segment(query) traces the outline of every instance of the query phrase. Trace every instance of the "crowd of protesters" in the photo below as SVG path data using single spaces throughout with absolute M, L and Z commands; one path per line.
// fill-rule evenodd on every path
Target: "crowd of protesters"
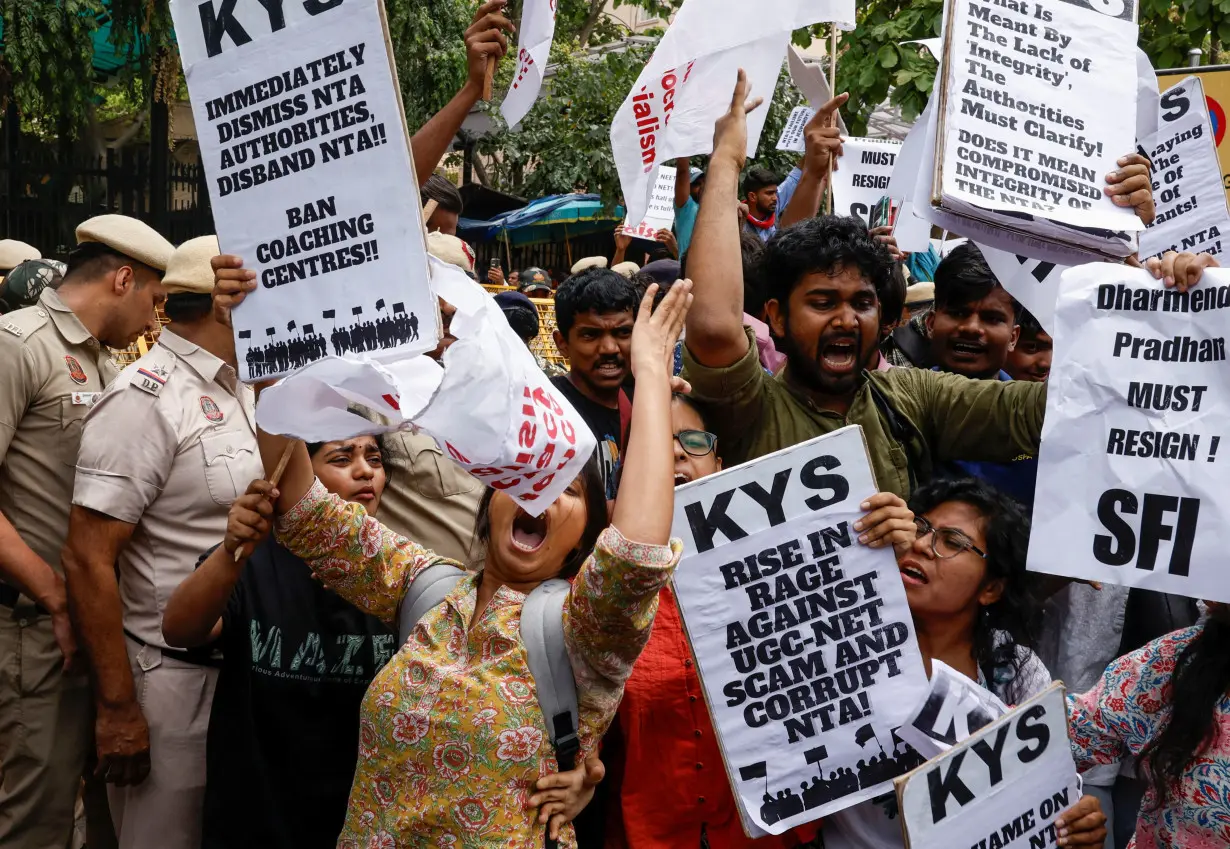
M 741 75 L 704 171 L 679 160 L 674 230 L 660 233 L 644 268 L 623 259 L 631 237 L 619 233 L 615 256 L 582 259 L 557 289 L 541 268 L 487 275 L 510 325 L 528 346 L 541 327 L 536 300 L 554 298 L 554 342 L 568 370 L 539 362 L 597 439 L 596 455 L 539 518 L 454 465 L 429 436 L 410 432 L 303 445 L 257 428 L 255 387 L 241 383 L 230 311 L 256 286 L 254 274 L 207 236 L 175 247 L 144 223 L 116 214 L 86 220 L 64 267 L 9 239 L 0 248 L 0 707 L 0 847 L 167 849 L 580 846 L 584 849 L 904 846 L 894 796 L 869 800 L 777 837 L 745 836 L 669 579 L 682 547 L 669 537 L 675 487 L 851 424 L 861 425 L 880 492 L 863 504 L 859 543 L 894 550 L 926 667 L 938 659 L 1013 705 L 1066 680 L 1073 756 L 1085 776 L 1083 797 L 1059 819 L 1059 846 L 1207 847 L 1230 844 L 1230 613 L 1223 606 L 1135 590 L 1042 579 L 1024 568 L 1053 339 L 1000 285 L 975 245 L 905 257 L 888 229 L 818 212 L 830 167 L 843 153 L 839 133 L 825 121 L 845 100 L 836 97 L 807 128 L 805 155 L 785 180 L 746 163 L 746 83 Z M 473 251 L 455 236 L 461 196 L 433 172 L 483 88 L 485 63 L 508 50 L 505 0 L 490 0 L 466 33 L 470 75 L 463 89 L 411 139 L 435 256 L 475 275 Z M 563 644 L 576 682 L 577 726 L 561 736 L 542 709 L 520 614 L 539 588 L 562 587 Z M 1149 161 L 1132 154 L 1105 189 L 1147 223 L 1154 215 Z M 1170 254 L 1147 265 L 1168 286 L 1198 286 L 1208 255 Z M 905 749 L 855 772 L 835 773 L 792 799 L 800 810 L 823 798 L 827 782 L 870 781 Z M 421 577 L 453 572 L 447 593 L 406 621 L 404 606 Z M 157 330 L 158 309 L 169 319 L 150 351 L 121 371 L 110 354 Z M 412 316 L 381 319 L 399 339 L 419 332 Z M 452 306 L 441 302 L 443 336 L 432 357 L 449 347 Z

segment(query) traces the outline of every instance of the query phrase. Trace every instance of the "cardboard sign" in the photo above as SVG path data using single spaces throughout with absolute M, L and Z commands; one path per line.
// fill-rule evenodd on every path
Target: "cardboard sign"
M 552 385 L 491 297 L 457 267 L 433 260 L 433 284 L 441 297 L 457 308 L 450 330 L 458 339 L 445 351 L 443 369 L 426 355 L 386 364 L 331 358 L 310 365 L 262 393 L 257 413 L 258 425 L 267 432 L 292 436 L 309 442 L 330 441 L 415 427 L 430 435 L 445 454 L 483 482 L 515 498 L 528 513 L 540 516 L 577 476 L 597 445 L 593 433 L 566 398 Z
M 955 847 L 991 847 L 1017 849 L 1056 845 L 1055 819 L 1079 801 L 1080 787 L 1068 737 L 1063 685 L 1055 684 L 897 782 L 897 792 L 909 849 L 951 849 Z
M 882 197 L 888 195 L 889 182 L 902 145 L 898 141 L 863 138 L 848 138 L 843 145 L 843 153 L 832 176 L 835 213 L 858 218 L 869 225 L 871 211 Z
M 993 693 L 941 661 L 933 659 L 929 693 L 909 719 L 896 733 L 921 756 L 929 759 L 948 750 L 1010 710 Z
M 634 227 L 627 217 L 624 222 L 624 233 L 637 238 L 654 241 L 657 232 L 662 229 L 669 229 L 673 226 L 675 218 L 674 196 L 678 172 L 675 167 L 669 165 L 660 167 L 649 208 L 644 219 Z
M 776 146 L 777 150 L 800 153 L 805 153 L 805 132 L 806 126 L 815 115 L 817 110 L 809 106 L 801 105 L 793 108 L 784 126 Z
M 1031 570 L 1219 601 L 1230 601 L 1230 583 L 1224 579 L 1221 542 L 1230 519 L 1230 505 L 1226 498 L 1226 422 L 1230 417 L 1230 372 L 1227 368 L 1226 338 L 1230 333 L 1230 270 L 1207 269 L 1199 285 L 1186 294 L 1168 288 L 1143 270 L 1101 263 L 1072 268 L 1063 275 L 1055 319 L 1055 350 L 1040 452 L 1028 564 Z
M 821 21 L 854 20 L 854 0 L 760 0 L 754 4 L 741 0 L 688 0 L 680 9 L 612 121 L 610 139 L 630 220 L 639 221 L 646 216 L 658 166 L 680 157 L 712 153 L 714 124 L 729 108 L 739 68 L 745 69 L 753 95 L 764 95 L 765 105 L 747 116 L 748 156 L 754 156 L 792 31 Z
M 241 377 L 247 381 L 278 377 L 327 355 L 397 358 L 435 348 L 438 338 L 438 307 L 430 291 L 417 186 L 380 0 L 336 0 L 282 5 L 255 0 L 173 0 L 171 6 L 222 252 L 241 256 L 261 284 L 233 314 Z
M 1140 237 L 1140 257 L 1158 256 L 1168 251 L 1206 252 L 1221 256 L 1230 246 L 1230 211 L 1222 185 L 1215 138 L 1201 81 L 1191 77 L 1166 92 L 1159 100 L 1159 133 L 1144 144 L 1153 164 L 1153 189 L 1156 206 L 1156 219 Z
M 672 534 L 684 540 L 685 554 L 674 576 L 674 588 L 746 833 L 779 833 L 890 790 L 891 779 L 922 760 L 900 751 L 893 733 L 927 693 L 927 680 L 893 551 L 860 546 L 851 525 L 864 514 L 859 505 L 876 490 L 860 427 L 851 426 L 678 488 Z

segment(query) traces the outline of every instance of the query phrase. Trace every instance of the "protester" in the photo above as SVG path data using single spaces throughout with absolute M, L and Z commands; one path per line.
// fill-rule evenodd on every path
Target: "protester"
M 1033 315 L 1017 304 L 1019 334 L 1016 344 L 1008 354 L 1004 369 L 1012 379 L 1036 382 L 1045 382 L 1049 377 L 1053 355 L 1053 339 L 1042 327 Z
M 702 282 L 686 326 L 685 374 L 710 425 L 723 443 L 723 459 L 728 465 L 746 461 L 849 424 L 862 425 L 878 482 L 884 490 L 906 495 L 944 462 L 961 459 L 1006 462 L 1037 450 L 1045 404 L 1045 385 L 971 380 L 959 376 L 912 369 L 865 372 L 879 359 L 880 298 L 890 281 L 891 258 L 887 248 L 871 236 L 859 220 L 830 216 L 806 221 L 787 229 L 768 243 L 761 262 L 769 323 L 789 363 L 775 379 L 767 376 L 757 360 L 754 336 L 742 326 L 742 292 L 734 193 L 746 150 L 746 76 L 740 73 L 730 111 L 719 120 L 688 273 Z M 1148 184 L 1147 167 L 1132 164 L 1112 190 L 1128 192 Z M 1168 255 L 1187 283 L 1198 260 Z M 1154 274 L 1164 279 L 1167 270 L 1157 265 Z
M 548 751 L 544 720 L 534 703 L 518 622 L 523 595 L 546 578 L 575 576 L 563 623 L 579 692 L 581 754 L 590 753 L 613 715 L 627 676 L 648 635 L 659 589 L 666 583 L 679 554 L 678 542 L 667 548 L 673 497 L 667 357 L 687 309 L 690 285 L 677 285 L 657 312 L 650 314 L 652 291 L 642 304 L 632 355 L 641 390 L 634 412 L 636 437 L 629 443 L 627 500 L 616 506 L 610 528 L 596 464 L 592 462 L 540 519 L 529 516 L 504 492 L 487 492 L 479 526 L 485 549 L 480 571 L 464 581 L 415 628 L 415 650 L 399 652 L 374 680 L 361 709 L 359 760 L 346 822 L 339 844 L 438 842 L 460 832 L 477 834 L 493 845 L 536 844 L 535 816 L 525 809 L 530 784 L 538 778 Z M 277 491 L 278 539 L 293 553 L 305 559 L 319 578 L 374 616 L 392 623 L 409 579 L 441 558 L 383 528 L 358 505 L 348 506 L 314 480 L 305 448 L 295 444 Z M 256 285 L 250 273 L 220 265 L 219 282 L 240 297 Z M 261 448 L 269 469 L 278 464 L 290 440 L 260 433 Z
M 794 169 L 784 182 L 775 175 L 763 167 L 752 167 L 742 181 L 741 198 L 749 209 L 744 223 L 744 230 L 766 242 L 777 232 L 777 214 L 786 209 L 802 171 Z
M 977 379 L 1009 380 L 1004 368 L 1019 336 L 1015 301 L 999 283 L 976 246 L 968 241 L 954 250 L 940 262 L 935 274 L 934 288 L 935 304 L 926 321 L 931 348 L 931 360 L 937 369 Z
M 537 308 L 527 296 L 519 292 L 501 292 L 495 296 L 495 300 L 512 328 L 527 346 L 539 367 L 547 376 L 553 378 L 567 373 L 560 367 L 549 361 L 533 350 L 530 344 L 540 334 L 540 318 Z
M 985 687 L 1007 705 L 1017 705 L 1048 688 L 1052 676 L 1031 649 L 1035 643 L 1039 604 L 1032 576 L 1026 570 L 1025 557 L 1029 533 L 1029 519 L 1017 502 L 974 479 L 934 481 L 914 491 L 908 507 L 896 496 L 882 492 L 863 507 L 874 511 L 853 525 L 861 540 L 877 532 L 893 544 L 924 663 L 929 675 L 936 659 Z M 822 832 L 826 849 L 894 849 L 903 845 L 896 795 L 889 795 L 842 810 L 825 820 Z M 1106 838 L 1105 819 L 1096 798 L 1088 795 L 1060 817 L 1067 829 L 1056 841 L 1061 846 L 1100 846 Z
M 552 382 L 564 395 L 589 426 L 598 442 L 598 463 L 607 497 L 615 499 L 614 470 L 620 461 L 622 449 L 619 409 L 622 388 L 628 376 L 637 295 L 632 282 L 607 269 L 594 268 L 571 277 L 562 284 L 555 297 L 557 327 L 554 333 L 555 346 L 570 365 L 567 375 L 552 378 Z
M 676 171 L 675 194 L 674 202 L 675 210 L 675 232 L 678 244 L 680 258 L 686 255 L 689 248 L 699 206 L 699 199 L 703 189 L 705 173 L 703 169 L 692 166 L 690 157 L 682 157 L 675 160 Z
M 1113 764 L 1129 756 L 1139 756 L 1147 788 L 1135 828 L 1135 848 L 1230 846 L 1230 807 L 1224 790 L 1230 778 L 1230 664 L 1230 616 L 1225 605 L 1210 603 L 1208 618 L 1200 625 L 1163 636 L 1109 665 L 1096 688 L 1083 695 L 1069 698 L 1069 725 L 1074 757 L 1082 770 L 1101 764 Z
M 83 427 L 63 562 L 76 628 L 91 665 L 96 686 L 98 767 L 112 787 L 108 793 L 120 846 L 196 849 L 201 840 L 206 738 L 218 662 L 209 648 L 181 651 L 166 644 L 161 625 L 165 605 L 181 581 L 192 573 L 200 555 L 224 536 L 229 509 L 245 483 L 262 472 L 254 431 L 254 399 L 251 389 L 237 380 L 234 330 L 216 318 L 211 299 L 213 279 L 210 260 L 218 251 L 216 236 L 193 239 L 178 248 L 167 263 L 165 312 L 170 320 L 150 352 L 122 371 L 93 408 Z
M 455 185 L 439 173 L 433 173 L 420 188 L 421 201 L 424 205 L 433 200 L 438 204 L 426 222 L 426 226 L 429 233 L 437 232 L 452 236 L 456 236 L 458 220 L 463 210 L 463 202 L 460 194 Z
M 70 255 L 67 273 L 58 289 L 44 288 L 36 305 L 6 314 L 0 324 L 0 503 L 0 650 L 4 665 L 0 680 L 0 756 L 3 760 L 0 805 L 0 845 L 48 849 L 62 849 L 69 841 L 81 778 L 93 746 L 93 706 L 88 678 L 77 662 L 77 645 L 70 619 L 60 554 L 67 535 L 75 465 L 85 414 L 118 372 L 106 348 L 125 348 L 156 327 L 155 309 L 165 296 L 161 280 L 173 247 L 144 223 L 123 216 L 107 215 L 86 220 L 77 230 L 78 245 Z M 110 746 L 109 729 L 100 729 L 99 746 Z M 6 262 L 28 252 L 23 248 L 11 251 Z M 107 826 L 103 816 L 91 823 L 91 828 Z

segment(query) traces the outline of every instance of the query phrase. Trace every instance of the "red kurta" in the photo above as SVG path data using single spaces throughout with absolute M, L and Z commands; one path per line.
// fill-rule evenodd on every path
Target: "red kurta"
M 608 826 L 608 848 L 621 845 L 634 849 L 698 849 L 703 825 L 711 849 L 788 849 L 807 839 L 798 832 L 813 830 L 809 827 L 780 836 L 751 840 L 743 832 L 692 656 L 685 638 L 679 610 L 669 586 L 660 590 L 658 611 L 649 642 L 634 667 L 616 718 L 622 744 L 608 754 L 619 761 L 611 765 L 619 783 L 614 800 L 621 810 L 620 822 Z M 613 833 L 618 831 L 623 830 L 622 841 Z

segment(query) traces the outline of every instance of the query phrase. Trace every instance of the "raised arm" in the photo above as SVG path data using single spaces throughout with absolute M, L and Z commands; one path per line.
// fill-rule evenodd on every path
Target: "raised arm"
M 674 204 L 677 211 L 685 206 L 690 198 L 691 189 L 690 166 L 690 157 L 681 157 L 676 159 L 676 175 Z
M 508 43 L 504 32 L 511 32 L 515 29 L 512 22 L 503 14 L 509 0 L 490 0 L 478 8 L 472 24 L 465 32 L 468 70 L 467 81 L 444 108 L 430 118 L 412 137 L 411 144 L 417 177 L 420 186 L 430 177 L 448 149 L 469 112 L 482 96 L 487 60 L 496 61 L 507 53 Z
M 715 128 L 714 147 L 688 254 L 688 273 L 696 283 L 694 303 L 687 316 L 685 344 L 697 362 L 712 369 L 733 365 L 748 351 L 749 342 L 743 328 L 743 285 L 739 230 L 737 192 L 740 172 L 746 159 L 747 131 L 746 114 L 761 103 L 762 97 L 746 103 L 748 87 L 745 72 L 740 68 L 729 112 L 718 121 Z
M 805 152 L 801 168 L 802 173 L 786 204 L 779 226 L 784 228 L 817 215 L 824 189 L 828 181 L 829 161 L 833 160 L 833 169 L 837 167 L 836 158 L 842 156 L 842 142 L 836 119 L 837 110 L 848 100 L 848 93 L 841 93 L 822 106 L 808 123 L 804 130 Z M 784 193 L 779 190 L 779 197 Z

